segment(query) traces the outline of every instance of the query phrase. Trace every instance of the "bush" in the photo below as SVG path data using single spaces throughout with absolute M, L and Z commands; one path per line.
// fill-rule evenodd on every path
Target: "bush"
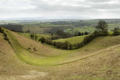
M 79 36 L 88 35 L 90 33 L 88 32 L 77 32 L 77 34 L 76 32 L 74 36 Z
M 1 26 L 0 28 L 0 32 L 3 33 L 3 30 Z
M 95 38 L 96 38 L 97 35 L 93 33 L 93 34 L 90 35 L 84 38 L 84 42 L 83 40 L 84 45 L 90 42 Z
M 45 43 L 46 41 L 47 40 L 43 37 L 38 40 L 41 41 L 41 43 Z

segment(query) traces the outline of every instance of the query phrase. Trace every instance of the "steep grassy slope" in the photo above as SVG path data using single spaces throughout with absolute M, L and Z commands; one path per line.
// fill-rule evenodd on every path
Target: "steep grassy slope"
M 0 33 L 0 76 L 0 80 L 10 80 L 8 79 L 10 78 L 6 79 L 1 78 L 3 76 L 8 75 L 6 76 L 18 75 L 27 74 L 27 71 L 32 70 L 30 69 L 35 68 L 33 66 L 26 64 L 19 59 L 16 55 L 14 51 L 10 45 L 6 40 L 4 40 L 3 34 Z
M 10 45 L 6 40 L 4 40 L 3 34 L 0 33 L 0 80 L 31 80 L 37 77 L 45 77 L 43 76 L 47 74 L 45 69 L 41 67 L 37 67 L 35 66 L 29 65 L 20 60 L 16 55 L 16 54 Z M 41 80 L 41 78 L 37 79 L 40 80 Z

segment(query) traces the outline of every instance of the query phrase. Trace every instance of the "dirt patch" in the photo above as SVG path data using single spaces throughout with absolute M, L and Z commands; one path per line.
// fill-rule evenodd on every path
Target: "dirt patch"
M 0 80 L 33 80 L 37 78 L 42 77 L 40 78 L 47 76 L 49 74 L 46 72 L 41 72 L 34 70 L 30 71 L 29 70 L 28 74 L 20 75 L 16 75 L 10 76 L 2 75 L 0 76 Z
M 49 74 L 46 72 L 41 72 L 34 70 L 30 71 L 29 70 L 28 74 L 19 76 L 26 79 L 33 79 L 39 77 L 44 77 Z

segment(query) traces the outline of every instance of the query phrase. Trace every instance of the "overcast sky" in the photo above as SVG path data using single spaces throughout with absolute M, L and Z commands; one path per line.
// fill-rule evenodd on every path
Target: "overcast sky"
M 0 19 L 11 18 L 25 18 L 38 17 L 44 19 L 88 19 L 105 18 L 120 18 L 120 0 L 0 0 Z

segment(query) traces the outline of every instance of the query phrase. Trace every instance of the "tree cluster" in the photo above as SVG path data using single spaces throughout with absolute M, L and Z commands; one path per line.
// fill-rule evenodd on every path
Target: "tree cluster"
M 120 28 L 118 27 L 116 28 L 114 28 L 113 33 L 114 36 L 120 35 Z
M 74 36 L 81 36 L 88 35 L 90 33 L 88 32 L 78 32 L 74 34 L 76 35 Z
M 102 21 L 99 21 L 96 27 L 95 35 L 96 34 L 99 36 L 107 36 L 108 34 L 108 25 L 105 21 L 101 20 Z

